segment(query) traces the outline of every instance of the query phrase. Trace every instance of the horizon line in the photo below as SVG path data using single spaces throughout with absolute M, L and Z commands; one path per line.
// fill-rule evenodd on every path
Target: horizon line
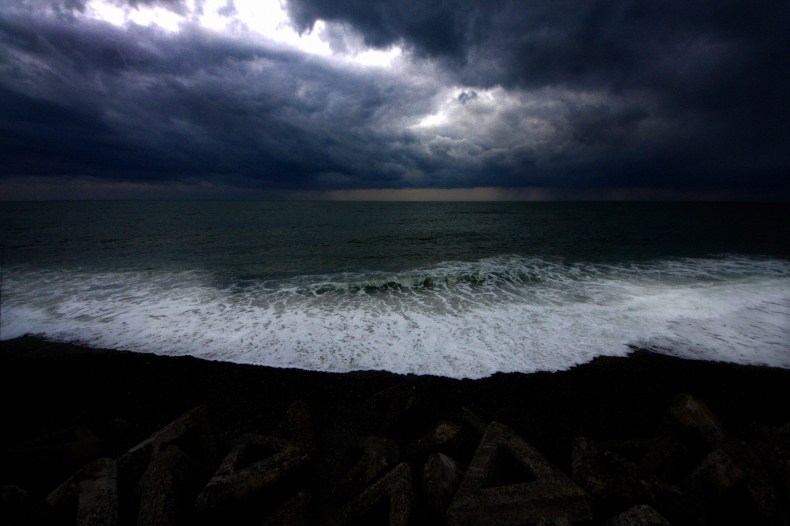
M 517 187 L 421 188 L 382 188 L 315 190 L 300 190 L 277 188 L 257 188 L 213 183 L 205 180 L 185 182 L 156 182 L 107 181 L 95 178 L 75 178 L 63 181 L 40 177 L 7 179 L 0 181 L 0 202 L 65 201 L 264 201 L 347 202 L 790 202 L 790 188 L 781 190 L 730 188 L 706 189 L 633 187 L 587 188 L 542 187 L 532 186 Z

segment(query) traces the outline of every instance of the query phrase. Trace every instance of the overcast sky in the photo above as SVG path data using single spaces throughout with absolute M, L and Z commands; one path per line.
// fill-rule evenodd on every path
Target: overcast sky
M 99 198 L 197 198 L 478 199 L 789 199 L 790 193 L 790 2 L 784 0 L 516 0 L 3 0 L 0 4 L 0 199 Z

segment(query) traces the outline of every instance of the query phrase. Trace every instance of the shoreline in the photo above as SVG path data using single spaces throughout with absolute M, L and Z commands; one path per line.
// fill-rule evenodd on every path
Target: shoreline
M 483 379 L 466 380 L 371 371 L 332 373 L 287 369 L 83 347 L 24 337 L 0 342 L 0 382 L 7 409 L 4 416 L 7 431 L 0 439 L 0 451 L 70 426 L 85 425 L 102 441 L 102 456 L 116 457 L 196 405 L 206 405 L 218 443 L 228 445 L 243 433 L 274 434 L 291 403 L 298 399 L 308 403 L 318 441 L 343 423 L 355 433 L 366 434 L 365 424 L 354 423 L 360 408 L 376 393 L 405 382 L 413 384 L 419 394 L 419 415 L 412 426 L 417 433 L 466 407 L 486 422 L 498 421 L 511 428 L 567 475 L 571 474 L 571 443 L 579 436 L 601 441 L 652 437 L 676 394 L 685 392 L 705 402 L 731 436 L 747 438 L 753 421 L 779 427 L 790 420 L 790 405 L 786 401 L 786 386 L 790 384 L 790 370 L 681 359 L 638 349 L 626 357 L 600 357 L 562 372 L 500 373 Z M 67 463 L 35 471 L 5 470 L 0 484 L 15 484 L 34 496 L 45 496 L 76 469 Z

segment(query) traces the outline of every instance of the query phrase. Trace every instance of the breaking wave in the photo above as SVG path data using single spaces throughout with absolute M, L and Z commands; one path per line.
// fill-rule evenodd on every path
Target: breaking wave
M 3 301 L 2 336 L 6 339 L 32 333 L 54 340 L 78 342 L 92 346 L 171 355 L 190 355 L 213 360 L 339 372 L 370 369 L 475 379 L 499 372 L 526 372 L 563 370 L 601 355 L 625 355 L 635 346 L 683 357 L 790 368 L 790 263 L 780 259 L 728 256 L 719 258 L 663 260 L 636 264 L 572 264 L 540 258 L 504 256 L 472 262 L 446 262 L 433 267 L 399 272 L 349 272 L 275 280 L 246 278 L 227 281 L 205 272 L 105 272 L 8 269 Z

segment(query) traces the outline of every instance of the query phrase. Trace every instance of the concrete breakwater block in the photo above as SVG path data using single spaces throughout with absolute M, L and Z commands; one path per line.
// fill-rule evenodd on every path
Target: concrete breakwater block
M 466 407 L 462 406 L 459 411 L 458 420 L 466 427 L 472 430 L 476 434 L 478 438 L 482 437 L 487 429 L 488 423 L 476 414 Z
M 136 526 L 174 526 L 186 523 L 191 511 L 200 483 L 200 469 L 191 459 L 176 446 L 171 445 L 154 457 L 139 481 L 136 492 L 139 496 L 139 505 Z
M 307 447 L 316 448 L 316 440 L 310 408 L 308 404 L 301 400 L 296 400 L 290 404 L 284 416 L 267 435 L 276 437 L 289 439 L 302 444 Z
M 244 434 L 220 464 L 214 475 L 198 496 L 195 506 L 198 511 L 213 511 L 223 509 L 273 489 L 286 480 L 300 473 L 313 459 L 313 451 L 291 440 L 252 434 Z
M 406 463 L 401 463 L 379 480 L 342 508 L 332 517 L 327 521 L 326 526 L 342 526 L 363 525 L 377 526 L 381 525 L 396 526 L 407 526 L 413 518 L 415 503 L 411 467 Z
M 216 454 L 216 446 L 209 420 L 207 409 L 203 406 L 199 406 L 185 413 L 118 458 L 118 465 L 122 487 L 134 488 L 140 478 L 147 468 L 153 457 L 171 445 L 175 445 L 203 470 L 210 472 L 214 465 Z
M 641 469 L 661 477 L 667 480 L 674 480 L 682 475 L 688 461 L 688 449 L 678 438 L 671 437 L 657 437 L 640 439 L 612 440 L 601 442 L 601 446 L 620 455 L 633 460 Z
M 461 431 L 457 446 L 454 451 L 445 453 L 467 465 L 470 463 L 479 445 L 481 439 L 488 427 L 489 422 L 480 417 L 466 407 L 461 406 L 455 413 L 451 421 L 459 426 Z
M 451 453 L 457 447 L 460 440 L 461 428 L 459 425 L 445 421 L 441 421 L 430 431 L 419 438 L 404 449 L 404 458 L 409 460 L 414 459 L 420 459 L 433 452 L 441 451 L 447 453 Z
M 313 505 L 313 497 L 311 493 L 305 490 L 301 490 L 292 497 L 288 499 L 261 521 L 260 526 L 307 526 L 309 523 L 310 515 Z
M 756 453 L 745 443 L 733 440 L 729 440 L 715 449 L 700 462 L 684 482 L 683 487 L 690 494 L 694 495 L 707 504 L 713 517 L 722 517 L 725 521 L 729 517 L 740 516 L 745 519 L 750 518 L 756 523 L 776 525 L 785 525 L 789 523 L 787 514 L 781 505 L 769 476 L 763 467 Z
M 777 427 L 754 423 L 752 427 L 752 444 L 763 465 L 773 480 L 780 497 L 784 502 L 786 507 L 790 508 L 790 423 Z
M 659 426 L 658 434 L 664 436 L 676 436 L 687 442 L 693 447 L 696 443 L 705 445 L 709 449 L 713 448 L 726 439 L 727 435 L 722 425 L 703 401 L 687 394 L 678 394 L 672 402 Z
M 362 453 L 359 459 L 336 485 L 333 493 L 336 500 L 342 502 L 358 494 L 374 481 L 378 477 L 397 464 L 400 456 L 400 449 L 395 442 L 385 437 L 371 436 L 360 440 L 352 449 Z
M 447 510 L 461 482 L 464 473 L 463 466 L 455 460 L 440 453 L 435 453 L 430 456 L 425 464 L 422 476 L 422 492 L 428 505 L 443 515 Z
M 592 519 L 592 511 L 589 496 L 567 476 L 552 465 L 536 450 L 509 428 L 497 422 L 492 422 L 488 427 L 455 496 L 448 509 L 445 520 L 452 526 L 462 526 L 482 524 L 493 526 L 513 526 L 535 522 L 542 518 L 565 517 L 573 521 Z
M 76 526 L 116 526 L 119 520 L 118 509 L 118 490 L 117 481 L 118 475 L 117 466 L 114 460 L 105 458 L 94 461 L 75 474 L 47 496 L 46 503 L 49 509 L 48 515 L 53 524 L 62 523 L 74 523 L 74 518 L 65 517 L 76 509 Z
M 702 460 L 687 478 L 684 485 L 687 490 L 705 500 L 710 499 L 723 494 L 744 478 L 745 474 L 736 461 L 724 450 L 720 448 L 714 450 Z
M 575 439 L 572 446 L 572 468 L 574 481 L 595 499 L 597 508 L 615 510 L 620 510 L 639 504 L 647 504 L 654 508 L 673 522 L 678 521 L 682 523 L 702 524 L 706 521 L 704 512 L 697 499 L 684 494 L 681 489 L 650 474 L 632 462 L 586 438 L 581 437 Z
M 368 403 L 368 408 L 381 433 L 390 434 L 396 431 L 407 421 L 417 408 L 419 402 L 417 386 L 411 382 L 404 382 L 372 395 Z
M 605 526 L 670 526 L 669 522 L 655 510 L 649 506 L 645 505 L 637 505 L 613 517 L 605 523 Z

